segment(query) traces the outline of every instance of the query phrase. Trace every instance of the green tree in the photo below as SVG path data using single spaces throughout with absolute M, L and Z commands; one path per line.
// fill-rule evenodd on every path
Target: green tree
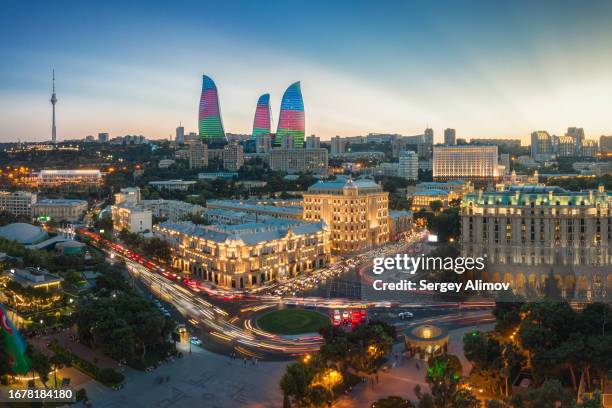
M 454 396 L 458 390 L 458 386 L 461 378 L 462 368 L 460 361 L 456 356 L 449 354 L 443 354 L 429 358 L 426 376 L 426 381 L 429 385 L 436 408 L 452 408 L 453 400 Z
M 308 395 L 308 388 L 314 376 L 314 371 L 311 366 L 300 361 L 288 365 L 280 381 L 280 386 L 285 397 L 288 397 L 292 404 L 296 406 L 301 407 Z
M 443 207 L 443 205 L 442 201 L 438 200 L 437 200 L 430 202 L 429 207 L 430 205 L 430 207 L 434 213 L 438 213 Z
M 550 380 L 543 383 L 540 387 L 533 389 L 528 389 L 525 393 L 516 395 L 511 399 L 510 403 L 513 408 L 573 408 L 575 405 L 575 399 L 572 393 L 568 390 L 564 388 L 558 380 Z

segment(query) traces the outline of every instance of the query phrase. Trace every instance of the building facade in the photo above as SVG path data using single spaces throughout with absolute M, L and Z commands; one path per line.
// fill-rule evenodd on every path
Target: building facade
M 531 186 L 521 186 L 498 191 L 474 192 L 463 198 L 461 206 L 461 230 L 462 256 L 473 257 L 487 256 L 486 270 L 479 277 L 485 280 L 511 283 L 514 291 L 525 291 L 528 287 L 541 293 L 551 273 L 566 298 L 588 300 L 603 298 L 612 294 L 612 194 L 602 189 L 577 192 L 567 191 L 559 187 Z
M 5 211 L 17 216 L 25 216 L 29 217 L 32 216 L 32 209 L 37 200 L 37 195 L 34 193 L 23 191 L 12 192 L 6 191 L 0 191 L 0 212 Z
M 231 171 L 238 171 L 244 164 L 244 151 L 243 146 L 236 142 L 233 142 L 226 145 L 223 150 L 223 165 L 224 169 Z
M 300 173 L 327 174 L 328 166 L 328 150 L 323 148 L 307 149 L 302 148 L 300 149 L 273 149 L 270 154 L 270 168 L 273 170 L 286 172 L 290 174 Z
M 202 142 L 198 141 L 190 144 L 188 149 L 189 155 L 189 168 L 204 168 L 208 166 L 208 146 Z
M 451 180 L 455 179 L 479 181 L 485 181 L 494 180 L 499 177 L 498 160 L 498 150 L 497 146 L 461 145 L 463 146 L 435 146 L 433 152 L 433 178 L 437 180 Z
M 202 89 L 199 106 L 198 122 L 199 126 L 199 135 L 205 142 L 217 142 L 226 140 L 221 116 L 219 99 L 217 89 L 215 83 L 210 77 L 203 75 L 202 85 Z
M 455 129 L 448 128 L 444 130 L 444 144 L 448 146 L 451 146 L 456 145 L 456 133 Z
M 273 280 L 281 281 L 293 276 L 325 266 L 329 263 L 331 247 L 329 230 L 324 223 L 309 223 L 297 221 L 267 220 L 267 223 L 250 223 L 235 225 L 198 226 L 189 222 L 177 223 L 166 222 L 155 227 L 155 233 L 173 244 L 175 266 L 184 272 L 188 272 L 202 279 L 226 288 L 252 288 Z
M 34 184 L 40 187 L 59 187 L 71 185 L 88 188 L 89 187 L 95 187 L 101 185 L 103 181 L 102 173 L 98 170 L 42 170 L 34 176 Z
M 263 134 L 270 135 L 271 131 L 271 120 L 270 99 L 270 95 L 267 93 L 260 96 L 257 102 L 253 125 L 252 140 L 256 140 L 258 136 Z
M 418 156 L 415 152 L 411 151 L 401 151 L 399 155 L 399 176 L 409 180 L 418 180 Z
M 279 146 L 283 137 L 287 135 L 291 137 L 293 141 L 293 147 L 300 148 L 304 147 L 305 127 L 305 120 L 304 105 L 301 92 L 300 82 L 295 82 L 287 88 L 282 98 L 278 126 L 274 143 L 275 146 Z
M 340 178 L 334 181 L 320 181 L 311 186 L 303 196 L 304 220 L 309 221 L 323 220 L 330 228 L 331 232 L 332 249 L 337 252 L 348 253 L 361 251 L 389 242 L 389 232 L 388 219 L 389 215 L 388 204 L 388 192 L 384 192 L 381 186 L 372 180 L 364 179 L 353 180 Z
M 43 199 L 35 203 L 32 207 L 32 215 L 35 217 L 48 217 L 52 220 L 61 221 L 76 222 L 80 220 L 86 212 L 88 207 L 87 201 L 74 199 Z
M 320 138 L 314 135 L 313 135 L 306 137 L 306 148 L 309 149 L 316 149 L 320 148 Z
M 145 210 L 139 207 L 128 204 L 120 204 L 111 206 L 111 212 L 113 224 L 113 229 L 116 231 L 126 230 L 132 233 L 140 233 L 152 230 L 152 212 L 149 210 Z

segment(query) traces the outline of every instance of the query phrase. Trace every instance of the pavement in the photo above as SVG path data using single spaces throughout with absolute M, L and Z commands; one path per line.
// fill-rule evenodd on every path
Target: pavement
M 188 346 L 181 344 L 179 348 L 184 353 L 184 357 L 163 365 L 151 372 L 145 373 L 129 369 L 125 370 L 125 386 L 120 390 L 114 391 L 94 381 L 83 385 L 94 407 L 107 408 L 123 407 L 138 408 L 179 408 L 183 407 L 190 408 L 198 407 L 217 408 L 244 407 L 255 408 L 281 408 L 283 399 L 279 384 L 279 380 L 285 369 L 287 362 L 258 362 L 254 366 L 250 360 L 245 366 L 242 359 L 233 360 L 227 356 L 212 353 L 199 347 L 192 346 L 192 354 L 188 353 Z

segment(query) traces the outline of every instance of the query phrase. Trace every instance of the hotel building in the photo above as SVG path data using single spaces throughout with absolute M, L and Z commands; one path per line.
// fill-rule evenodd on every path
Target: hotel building
M 577 192 L 571 192 L 558 187 L 522 186 L 500 191 L 475 192 L 463 197 L 461 209 L 461 230 L 462 256 L 473 257 L 487 256 L 487 267 L 479 278 L 495 282 L 510 282 L 515 291 L 524 291 L 528 286 L 540 292 L 548 275 L 553 272 L 564 297 L 583 300 L 590 300 L 612 295 L 612 194 L 602 189 Z
M 337 252 L 347 253 L 360 251 L 386 243 L 389 239 L 389 232 L 388 219 L 389 215 L 388 204 L 388 192 L 384 192 L 381 186 L 372 180 L 364 179 L 355 180 L 340 178 L 334 181 L 319 181 L 309 188 L 303 195 L 303 216 L 306 221 L 313 221 L 322 220 L 331 228 L 332 249 Z
M 478 181 L 490 181 L 499 178 L 498 161 L 498 146 L 490 146 L 463 145 L 461 146 L 435 146 L 433 152 L 433 177 L 437 180 L 451 180 L 456 179 Z
M 301 148 L 297 149 L 273 149 L 270 154 L 270 169 L 277 171 L 282 171 L 290 174 L 301 173 L 327 174 L 328 166 L 328 151 L 324 148 Z
M 258 286 L 272 280 L 281 280 L 328 265 L 330 258 L 330 231 L 323 222 L 310 223 L 282 220 L 268 220 L 264 223 L 250 223 L 235 225 L 199 226 L 189 222 L 174 223 L 165 222 L 154 227 L 155 233 L 173 244 L 175 267 L 195 275 L 202 279 L 226 288 L 249 288 Z

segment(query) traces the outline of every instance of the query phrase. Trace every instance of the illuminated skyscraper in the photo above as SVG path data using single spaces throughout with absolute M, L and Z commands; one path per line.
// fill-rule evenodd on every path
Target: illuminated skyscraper
M 201 97 L 199 107 L 199 115 L 198 119 L 199 123 L 199 133 L 201 138 L 205 141 L 224 141 L 226 140 L 221 117 L 219 101 L 216 85 L 210 77 L 204 75 L 203 80 Z
M 274 146 L 280 146 L 283 136 L 290 136 L 293 140 L 293 144 L 294 148 L 302 148 L 304 144 L 305 128 L 304 106 L 300 86 L 300 82 L 295 82 L 287 88 L 282 99 L 280 112 L 277 132 L 274 142 Z
M 271 122 L 270 99 L 270 94 L 264 94 L 259 97 L 257 104 L 254 120 L 252 136 L 252 140 L 256 140 L 258 135 L 263 134 L 271 134 Z

